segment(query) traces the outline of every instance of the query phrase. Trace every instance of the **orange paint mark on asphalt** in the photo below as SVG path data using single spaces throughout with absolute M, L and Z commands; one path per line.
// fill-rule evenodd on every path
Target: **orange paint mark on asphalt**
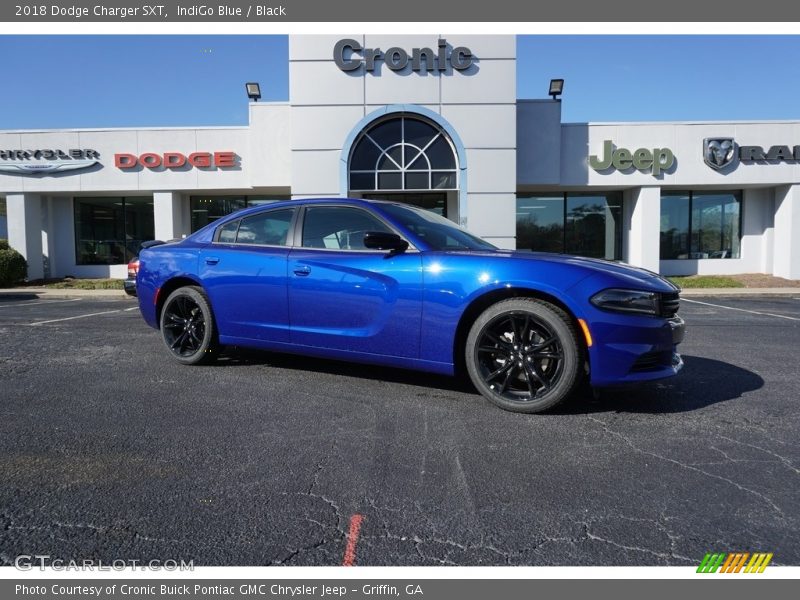
M 347 542 L 343 562 L 343 566 L 352 566 L 355 564 L 356 556 L 356 549 L 362 523 L 364 519 L 363 515 L 359 514 L 355 514 L 350 518 L 349 529 L 347 536 Z

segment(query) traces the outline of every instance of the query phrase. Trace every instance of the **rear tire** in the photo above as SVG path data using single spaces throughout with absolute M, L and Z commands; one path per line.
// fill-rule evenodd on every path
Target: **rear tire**
M 191 365 L 209 363 L 216 359 L 218 351 L 217 333 L 210 304 L 202 288 L 195 286 L 185 286 L 176 290 L 169 295 L 161 311 L 160 326 L 163 341 L 173 358 L 182 364 Z
M 584 347 L 579 341 L 577 329 L 569 315 L 560 308 L 550 303 L 535 298 L 513 298 L 498 302 L 485 310 L 474 323 L 467 337 L 465 352 L 467 370 L 474 385 L 488 400 L 504 410 L 525 413 L 538 413 L 554 407 L 572 395 L 583 379 Z

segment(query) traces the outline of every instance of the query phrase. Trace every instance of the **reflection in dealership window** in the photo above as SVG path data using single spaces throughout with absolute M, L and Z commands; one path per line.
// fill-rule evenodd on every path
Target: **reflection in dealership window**
M 613 260 L 621 259 L 621 214 L 622 205 L 621 194 L 617 192 L 589 193 L 567 192 L 568 193 L 517 197 L 517 249 L 524 250 L 563 253 Z
M 0 198 L 0 238 L 8 238 L 7 223 L 7 207 L 5 198 Z
M 560 253 L 564 251 L 564 212 L 565 202 L 563 194 L 555 196 L 540 196 L 517 198 L 517 249 Z
M 235 211 L 248 207 L 272 203 L 286 198 L 279 196 L 234 196 L 228 195 L 222 196 L 204 195 L 204 196 L 190 196 L 191 224 L 191 232 L 196 231 L 208 224 Z
M 660 259 L 699 259 L 740 258 L 741 224 L 741 192 L 674 192 L 670 191 L 661 195 Z
M 74 198 L 76 254 L 76 264 L 83 265 L 114 264 L 124 264 L 137 255 L 143 242 L 154 238 L 153 197 L 92 197 L 92 198 Z

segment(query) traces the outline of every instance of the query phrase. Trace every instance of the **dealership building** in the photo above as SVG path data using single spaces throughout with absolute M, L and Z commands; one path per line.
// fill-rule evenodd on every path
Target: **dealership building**
M 10 244 L 27 257 L 30 277 L 125 277 L 127 263 L 144 240 L 181 238 L 233 210 L 282 199 L 341 196 L 394 199 L 437 211 L 501 248 L 569 253 L 629 262 L 667 275 L 763 273 L 800 280 L 800 121 L 566 123 L 562 122 L 560 99 L 517 99 L 516 37 L 503 35 L 369 35 L 289 36 L 289 99 L 285 102 L 250 102 L 247 126 L 224 127 L 0 131 L 0 201 Z

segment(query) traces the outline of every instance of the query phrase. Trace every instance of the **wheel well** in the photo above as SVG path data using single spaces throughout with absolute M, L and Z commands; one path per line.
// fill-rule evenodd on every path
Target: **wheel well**
M 188 277 L 177 277 L 170 279 L 159 288 L 156 306 L 156 321 L 160 327 L 161 316 L 161 312 L 164 304 L 169 295 L 177 289 L 182 287 L 189 286 L 202 287 L 199 283 Z
M 480 314 L 490 306 L 500 301 L 512 298 L 536 298 L 550 303 L 562 309 L 570 318 L 576 330 L 581 331 L 577 318 L 567 306 L 557 298 L 549 294 L 535 290 L 524 288 L 501 288 L 487 293 L 475 299 L 462 314 L 457 327 L 454 342 L 453 353 L 455 369 L 459 372 L 465 372 L 465 362 L 464 349 L 470 328 Z M 580 334 L 578 338 L 586 351 L 586 341 Z M 588 361 L 588 352 L 586 356 Z

